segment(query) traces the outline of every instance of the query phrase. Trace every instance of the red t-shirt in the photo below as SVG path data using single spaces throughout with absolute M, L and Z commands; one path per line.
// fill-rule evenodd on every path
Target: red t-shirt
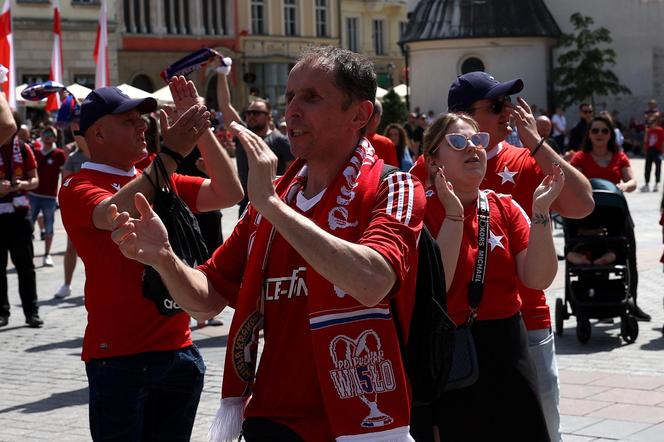
M 384 160 L 385 163 L 399 168 L 399 163 L 396 152 L 396 148 L 393 142 L 388 138 L 384 136 L 375 133 L 367 137 L 374 149 L 378 157 Z
M 86 280 L 85 287 L 85 306 L 88 313 L 88 320 L 83 343 L 82 360 L 87 361 L 93 358 L 102 358 L 153 351 L 162 351 L 178 349 L 191 345 L 189 315 L 182 313 L 168 317 L 160 314 L 152 301 L 145 298 L 142 293 L 142 280 L 144 265 L 123 256 L 118 247 L 112 240 L 110 231 L 97 229 L 93 224 L 92 216 L 94 208 L 102 201 L 116 193 L 120 188 L 135 178 L 131 173 L 123 175 L 123 171 L 99 164 L 86 162 L 82 169 L 65 180 L 59 193 L 59 199 L 63 223 L 68 235 L 85 265 Z M 173 174 L 174 189 L 190 208 L 195 208 L 197 195 L 203 180 L 197 177 L 189 177 Z
M 245 411 L 245 417 L 265 417 L 287 426 L 298 433 L 304 440 L 333 441 L 334 437 L 326 413 L 315 367 L 309 324 L 306 278 L 306 262 L 278 233 L 272 242 L 266 275 L 264 313 L 264 346 L 256 376 L 251 399 Z M 388 260 L 398 277 L 393 291 L 398 289 L 398 296 L 413 296 L 417 255 L 416 244 L 421 226 L 425 203 L 421 185 L 414 179 L 412 215 L 408 224 L 386 213 L 387 205 L 396 200 L 408 201 L 408 186 L 394 185 L 392 192 L 384 181 L 377 195 L 369 223 L 359 242 L 377 251 Z M 255 212 L 251 209 L 238 224 L 229 238 L 200 269 L 204 272 L 215 288 L 234 306 L 246 263 L 247 245 L 252 235 Z M 311 219 L 317 208 L 297 208 L 295 198 L 291 207 Z
M 630 162 L 627 156 L 622 152 L 618 152 L 613 155 L 607 167 L 601 166 L 595 161 L 590 152 L 578 151 L 571 159 L 570 164 L 578 169 L 588 178 L 598 178 L 605 179 L 617 185 L 622 179 L 622 170 L 626 167 L 630 167 Z
M 31 171 L 37 168 L 37 164 L 33 153 L 30 147 L 25 142 L 22 150 L 21 148 L 23 165 L 14 164 L 12 157 L 13 147 L 13 137 L 10 142 L 7 144 L 0 146 L 0 154 L 2 157 L 0 163 L 0 180 L 14 180 L 18 178 L 24 180 L 28 178 L 27 172 Z M 13 192 L 0 197 L 0 203 L 10 203 L 15 195 L 21 193 L 27 193 L 25 192 Z M 15 176 L 16 171 L 21 176 Z
M 487 320 L 509 318 L 519 311 L 522 303 L 519 294 L 516 256 L 527 248 L 530 230 L 529 220 L 523 210 L 510 195 L 500 195 L 487 190 L 490 211 L 488 257 L 486 261 L 483 295 L 478 308 L 477 320 Z M 447 293 L 448 311 L 454 322 L 458 325 L 465 323 L 469 317 L 470 311 L 468 300 L 468 286 L 472 279 L 478 248 L 478 232 L 477 205 L 473 204 L 464 209 L 465 220 L 457 265 L 452 283 Z M 427 201 L 425 224 L 435 238 L 438 234 L 445 217 L 445 210 L 432 186 L 426 192 Z
M 515 147 L 505 142 L 501 142 L 492 150 L 488 152 L 487 170 L 483 181 L 480 187 L 484 189 L 490 189 L 502 194 L 511 194 L 530 217 L 532 211 L 533 193 L 544 178 L 544 174 L 528 149 Z M 531 289 L 519 283 L 519 290 L 523 304 L 522 308 L 523 318 L 528 330 L 551 328 L 551 318 L 544 291 Z
M 661 127 L 652 127 L 647 129 L 646 136 L 646 144 L 648 149 L 655 149 L 662 154 L 664 151 L 664 129 Z
M 55 198 L 57 194 L 59 179 L 62 167 L 67 159 L 63 149 L 56 148 L 44 156 L 41 150 L 36 150 L 34 154 L 37 164 L 39 183 L 37 188 L 29 193 L 39 196 Z

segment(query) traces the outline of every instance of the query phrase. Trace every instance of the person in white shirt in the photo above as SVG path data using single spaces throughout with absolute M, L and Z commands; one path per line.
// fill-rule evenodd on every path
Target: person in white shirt
M 565 147 L 565 138 L 567 130 L 567 124 L 562 107 L 557 107 L 556 111 L 551 120 L 553 125 L 552 137 L 556 142 L 564 153 Z

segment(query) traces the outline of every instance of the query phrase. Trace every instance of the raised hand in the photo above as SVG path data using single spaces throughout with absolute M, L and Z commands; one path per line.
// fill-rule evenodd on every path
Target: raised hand
M 553 166 L 552 174 L 546 176 L 540 185 L 536 189 L 533 195 L 533 214 L 538 213 L 547 213 L 552 203 L 556 200 L 565 184 L 565 176 L 560 165 L 556 163 Z
M 509 105 L 510 113 L 516 125 L 519 137 L 524 146 L 532 150 L 532 149 L 536 147 L 541 138 L 537 131 L 536 124 L 536 120 L 528 103 L 522 97 L 517 97 L 517 104 L 513 105 Z
M 177 76 L 171 78 L 169 82 L 169 88 L 171 92 L 178 115 L 180 115 L 193 106 L 198 105 L 203 105 L 202 99 L 198 94 L 194 83 L 183 76 Z
M 167 147 L 185 156 L 190 153 L 203 133 L 209 129 L 210 125 L 210 114 L 205 107 L 196 104 L 189 108 L 178 117 L 170 110 L 160 109 L 160 119 L 161 131 L 164 143 Z M 171 126 L 169 120 L 177 119 Z
M 243 126 L 234 122 L 230 123 L 230 130 L 233 135 L 239 139 L 246 153 L 249 169 L 249 174 L 247 186 L 247 190 L 248 198 L 251 203 L 259 212 L 265 208 L 270 198 L 276 196 L 274 183 L 278 160 L 276 156 L 273 152 L 267 145 L 262 138 Z
M 447 181 L 445 174 L 445 170 L 444 166 L 438 168 L 434 178 L 434 182 L 439 200 L 445 209 L 446 216 L 463 217 L 464 209 L 459 199 L 454 192 L 453 186 L 451 182 Z
M 170 246 L 166 229 L 160 219 L 152 209 L 143 194 L 136 192 L 134 200 L 135 205 L 140 215 L 139 219 L 133 218 L 126 212 L 119 213 L 116 206 L 112 204 L 108 207 L 106 215 L 112 228 L 111 238 L 118 246 L 125 257 L 156 267 L 161 259 L 167 256 Z

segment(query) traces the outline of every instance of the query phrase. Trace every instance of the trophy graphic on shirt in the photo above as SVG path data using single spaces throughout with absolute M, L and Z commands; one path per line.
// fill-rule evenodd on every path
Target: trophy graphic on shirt
M 391 361 L 384 358 L 380 337 L 374 330 L 364 330 L 356 340 L 342 334 L 337 336 L 330 342 L 329 348 L 334 367 L 330 374 L 334 385 L 341 399 L 357 397 L 369 408 L 369 414 L 361 421 L 361 426 L 365 428 L 383 427 L 390 424 L 395 420 L 380 410 L 378 406 L 379 393 L 393 391 L 396 387 Z

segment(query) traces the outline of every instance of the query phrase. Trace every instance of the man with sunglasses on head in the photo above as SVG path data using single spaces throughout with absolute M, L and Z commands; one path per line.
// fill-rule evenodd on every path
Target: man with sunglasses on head
M 487 169 L 481 188 L 493 190 L 498 193 L 509 194 L 531 215 L 533 193 L 546 174 L 551 174 L 555 164 L 559 164 L 565 175 L 565 186 L 552 206 L 553 210 L 566 217 L 579 218 L 587 216 L 594 208 L 590 183 L 583 175 L 560 157 L 537 132 L 535 117 L 526 101 L 519 97 L 516 103 L 511 102 L 510 96 L 523 90 L 524 84 L 520 78 L 501 83 L 485 72 L 470 72 L 457 78 L 450 88 L 448 96 L 448 107 L 450 112 L 465 112 L 472 116 L 478 124 L 480 131 L 489 133 L 490 139 L 487 149 Z M 519 293 L 523 303 L 521 312 L 528 332 L 529 347 L 538 375 L 539 390 L 552 441 L 560 441 L 560 423 L 558 407 L 559 398 L 558 377 L 550 314 L 544 291 L 529 289 L 519 282 Z M 515 125 L 524 148 L 518 148 L 504 141 L 510 132 L 510 119 Z
M 568 150 L 573 151 L 577 151 L 582 149 L 585 142 L 585 139 L 589 124 L 593 117 L 593 109 L 591 104 L 587 103 L 581 103 L 579 106 L 580 120 L 570 132 Z
M 230 59 L 224 59 L 225 64 L 216 68 L 217 76 L 217 97 L 219 106 L 224 118 L 224 124 L 229 128 L 232 121 L 243 125 L 253 132 L 261 137 L 277 157 L 278 161 L 276 175 L 282 175 L 294 160 L 290 148 L 290 141 L 278 130 L 272 130 L 271 104 L 266 100 L 253 96 L 244 114 L 244 122 L 231 102 L 227 77 L 231 69 Z M 239 178 L 246 195 L 239 204 L 239 213 L 242 214 L 248 202 L 247 193 L 248 172 L 249 168 L 246 153 L 241 147 L 239 140 L 236 140 L 236 159 Z

